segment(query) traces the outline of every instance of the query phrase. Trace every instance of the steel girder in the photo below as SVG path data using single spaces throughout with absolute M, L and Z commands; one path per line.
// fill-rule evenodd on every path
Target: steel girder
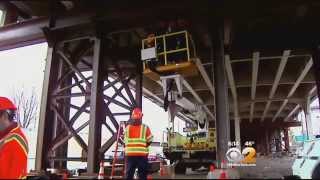
M 64 41 L 57 41 L 48 40 L 52 46 L 48 49 L 41 107 L 36 160 L 36 170 L 40 171 L 47 168 L 65 168 L 67 159 L 86 161 L 88 173 L 98 173 L 99 162 L 104 160 L 105 153 L 113 144 L 116 140 L 116 136 L 119 125 L 119 117 L 128 120 L 131 110 L 137 106 L 141 107 L 142 91 L 142 75 L 140 63 L 130 71 L 123 71 L 116 61 L 106 60 L 104 50 L 107 44 L 107 40 L 95 36 L 66 42 Z M 83 153 L 82 157 L 68 157 L 67 149 L 70 138 L 73 138 L 81 148 Z M 92 62 L 87 62 L 89 71 L 84 72 L 78 67 L 79 63 L 83 62 L 82 56 L 92 56 Z M 101 137 L 104 133 L 102 127 L 106 127 L 107 131 L 111 135 L 105 142 L 101 143 Z M 132 87 L 129 87 L 131 79 L 136 81 L 136 92 L 135 97 L 132 91 Z M 109 65 L 115 67 L 116 71 L 108 72 Z M 86 128 L 90 129 L 88 134 L 79 133 Z M 115 111 L 115 105 L 123 111 Z

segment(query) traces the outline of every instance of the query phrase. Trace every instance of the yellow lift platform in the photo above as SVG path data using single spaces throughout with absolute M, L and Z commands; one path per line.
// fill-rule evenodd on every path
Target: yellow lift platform
M 154 58 L 144 59 L 143 66 L 145 76 L 155 81 L 161 80 L 160 79 L 161 74 L 169 75 L 174 74 L 179 74 L 185 77 L 198 75 L 198 70 L 195 64 L 193 59 L 196 57 L 195 46 L 190 34 L 186 31 L 181 31 L 157 36 L 151 35 L 147 38 L 142 40 L 142 56 L 144 56 L 143 52 L 147 53 L 153 50 Z

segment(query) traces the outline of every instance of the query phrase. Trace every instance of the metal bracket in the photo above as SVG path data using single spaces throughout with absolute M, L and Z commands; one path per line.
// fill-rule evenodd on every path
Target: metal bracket
M 170 75 L 168 76 L 161 76 L 160 79 L 161 80 L 164 94 L 165 97 L 166 93 L 169 80 L 174 80 L 178 91 L 178 94 L 181 98 L 182 96 L 183 90 L 183 86 L 182 84 L 183 80 L 181 75 Z

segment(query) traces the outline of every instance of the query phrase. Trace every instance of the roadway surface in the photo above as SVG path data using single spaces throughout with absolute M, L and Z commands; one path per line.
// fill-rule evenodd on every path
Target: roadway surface
M 237 169 L 239 172 L 241 180 L 242 179 L 270 179 L 270 178 L 274 179 L 278 179 L 282 178 L 286 176 L 292 175 L 291 167 L 293 163 L 294 159 L 294 157 L 292 157 L 284 156 L 280 158 L 275 158 L 267 157 L 263 156 L 265 157 L 258 157 L 257 160 L 257 166 L 253 167 L 242 167 Z M 160 177 L 158 173 L 152 175 L 153 179 L 167 179 L 171 178 L 176 179 L 206 179 L 208 172 L 204 170 L 205 171 L 192 171 L 188 169 L 185 174 L 178 174 L 161 176 Z M 233 178 L 229 176 L 228 176 L 228 178 Z

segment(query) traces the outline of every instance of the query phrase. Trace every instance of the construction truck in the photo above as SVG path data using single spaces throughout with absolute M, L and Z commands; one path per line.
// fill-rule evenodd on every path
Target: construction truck
M 161 85 L 163 89 L 164 105 L 164 109 L 168 112 L 169 118 L 169 126 L 166 133 L 166 137 L 167 142 L 163 144 L 163 151 L 166 158 L 170 160 L 170 163 L 174 164 L 176 173 L 184 173 L 187 167 L 194 169 L 200 168 L 202 166 L 208 166 L 215 160 L 215 129 L 209 126 L 209 119 L 213 120 L 213 114 L 203 103 L 198 96 L 192 89 L 186 78 L 198 75 L 199 67 L 195 64 L 196 56 L 196 51 L 190 34 L 186 31 L 182 31 L 156 36 L 152 35 L 147 38 L 142 40 L 142 44 L 141 57 L 143 62 L 144 76 L 152 80 Z M 182 135 L 174 130 L 174 120 L 176 116 L 185 121 L 188 126 L 186 129 L 187 135 Z M 196 102 L 193 102 L 184 96 L 184 88 L 193 95 Z
M 184 173 L 187 168 L 192 168 L 192 170 L 198 169 L 202 167 L 208 167 L 214 162 L 215 158 L 215 128 L 208 128 L 208 130 L 198 130 L 190 132 L 185 136 L 184 136 L 177 132 L 168 132 L 167 135 L 168 142 L 162 144 L 163 148 L 163 152 L 166 158 L 169 159 L 172 164 L 174 164 L 176 173 Z

